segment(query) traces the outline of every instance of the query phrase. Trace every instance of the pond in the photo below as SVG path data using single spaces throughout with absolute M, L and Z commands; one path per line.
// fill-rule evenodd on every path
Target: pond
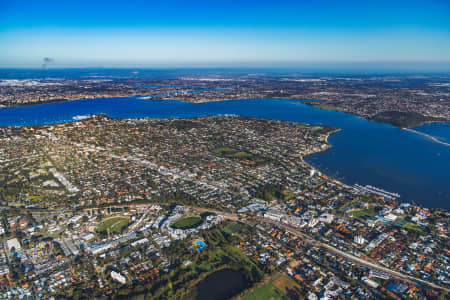
M 229 269 L 223 269 L 218 271 L 217 271 L 208 276 L 197 285 L 197 291 L 196 300 L 224 300 L 229 299 L 245 290 L 249 285 L 242 274 L 240 272 Z

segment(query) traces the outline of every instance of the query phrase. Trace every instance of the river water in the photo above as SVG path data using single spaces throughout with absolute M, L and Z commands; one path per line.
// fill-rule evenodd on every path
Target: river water
M 121 97 L 71 101 L 22 107 L 0 109 L 0 125 L 36 125 L 58 123 L 72 121 L 74 116 L 104 113 L 114 118 L 135 118 L 144 117 L 159 118 L 190 117 L 229 114 L 268 118 L 312 124 L 321 124 L 342 128 L 340 132 L 331 135 L 329 141 L 333 146 L 328 150 L 308 156 L 304 159 L 326 174 L 334 177 L 348 184 L 358 183 L 364 185 L 369 184 L 401 195 L 400 201 L 412 202 L 428 207 L 450 208 L 450 147 L 435 142 L 424 136 L 388 125 L 370 121 L 345 113 L 320 109 L 306 105 L 297 100 L 266 99 L 222 101 L 195 104 L 178 101 L 166 100 L 155 101 L 139 99 L 135 97 Z M 448 141 L 450 137 L 450 124 L 427 124 L 414 129 Z

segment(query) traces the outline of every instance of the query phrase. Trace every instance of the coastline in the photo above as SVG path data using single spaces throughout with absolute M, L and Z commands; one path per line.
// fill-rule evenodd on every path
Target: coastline
M 107 95 L 91 98 L 64 99 L 48 100 L 41 101 L 16 105 L 7 106 L 3 104 L 0 104 L 0 110 L 10 108 L 17 108 L 56 103 L 78 101 L 114 98 L 135 98 L 139 100 L 156 101 L 177 101 L 196 104 L 212 102 L 244 100 L 257 100 L 268 99 L 266 98 L 256 98 L 252 97 L 248 98 L 245 97 L 237 99 L 222 98 L 218 99 L 203 99 L 196 101 L 187 101 L 183 99 L 166 98 L 166 96 L 150 97 L 152 96 L 139 94 L 137 95 L 121 95 L 117 96 Z M 316 108 L 331 111 L 344 113 L 370 121 L 382 124 L 387 124 L 402 129 L 411 129 L 426 124 L 445 124 L 450 123 L 450 120 L 434 120 L 422 121 L 412 126 L 406 127 L 400 127 L 390 123 L 372 120 L 370 117 L 362 116 L 349 112 L 331 107 L 322 107 L 316 104 L 325 101 L 320 99 L 302 99 L 287 97 L 277 97 L 269 99 L 290 100 L 296 100 L 306 105 Z
M 326 144 L 327 142 L 327 146 L 326 148 L 319 151 L 315 152 L 308 153 L 300 157 L 301 162 L 303 163 L 312 169 L 316 172 L 323 175 L 337 183 L 342 185 L 348 188 L 350 188 L 354 185 L 350 185 L 343 182 L 332 176 L 330 176 L 326 174 L 310 163 L 306 162 L 304 158 L 307 156 L 315 154 L 329 150 L 332 146 L 328 140 L 331 134 L 334 134 L 339 132 L 343 130 L 340 128 L 334 128 L 336 129 L 332 130 L 326 134 L 325 139 Z
M 418 123 L 413 125 L 404 127 L 400 126 L 398 126 L 390 122 L 384 122 L 375 120 L 370 116 L 363 116 L 347 111 L 332 107 L 324 105 L 319 105 L 321 104 L 319 103 L 325 100 L 316 99 L 314 100 L 300 100 L 303 104 L 317 108 L 331 111 L 347 113 L 356 117 L 362 118 L 366 120 L 382 124 L 386 124 L 391 125 L 397 128 L 404 129 L 410 129 L 421 126 L 425 124 L 445 124 L 450 123 L 450 120 L 444 120 L 446 119 L 438 120 L 428 120 L 418 121 Z M 287 99 L 291 99 L 292 101 L 292 98 L 285 98 Z M 315 102 L 317 101 L 321 101 L 319 102 Z
M 343 130 L 340 128 L 336 128 L 326 134 L 325 140 L 328 145 L 325 149 L 315 152 L 308 153 L 300 157 L 301 162 L 308 166 L 316 172 L 337 183 L 347 188 L 353 188 L 355 184 L 348 184 L 343 182 L 332 176 L 327 175 L 327 174 L 316 167 L 312 164 L 307 162 L 304 158 L 311 155 L 323 152 L 330 149 L 332 146 L 328 140 L 331 134 L 334 134 Z M 437 143 L 442 144 L 446 146 L 450 146 L 450 143 L 443 142 L 432 136 L 421 132 L 419 132 L 409 128 L 400 128 L 402 129 L 411 132 L 415 134 L 422 135 L 432 140 Z M 416 207 L 423 208 L 430 208 L 429 207 L 413 202 L 412 204 Z M 445 208 L 440 207 L 436 209 L 447 211 L 449 210 Z M 405 202 L 401 200 L 397 200 L 403 203 L 411 203 L 409 202 Z M 431 122 L 434 123 L 436 122 Z
M 114 118 L 139 119 L 152 118 L 187 118 L 200 116 L 219 115 L 225 112 L 254 117 L 264 117 L 273 119 L 329 126 L 328 130 L 321 130 L 321 137 L 323 148 L 319 147 L 314 150 L 322 152 L 303 158 L 309 165 L 313 165 L 325 175 L 329 175 L 350 186 L 355 183 L 369 184 L 400 193 L 405 201 L 414 201 L 428 207 L 435 207 L 440 208 L 448 206 L 449 187 L 444 183 L 449 177 L 448 171 L 445 167 L 450 153 L 438 143 L 427 143 L 422 137 L 408 133 L 393 126 L 372 122 L 368 122 L 361 118 L 355 121 L 355 116 L 347 113 L 324 113 L 319 109 L 310 110 L 308 105 L 298 105 L 278 99 L 270 99 L 257 101 L 255 106 L 252 101 L 245 101 L 228 106 L 227 101 L 223 101 L 222 104 L 196 107 L 193 105 L 186 108 L 177 104 L 172 107 L 172 103 L 181 101 L 159 101 L 153 105 L 153 101 L 136 100 L 136 107 L 143 108 L 143 113 L 134 113 L 135 109 L 130 104 L 135 103 L 134 98 L 118 98 L 117 101 L 102 100 L 98 102 L 87 103 L 83 101 L 65 106 L 38 107 L 22 111 L 14 110 L 2 112 L 2 127 L 32 125 L 37 126 L 47 124 L 74 122 L 73 116 L 95 114 L 103 112 Z M 428 172 L 425 180 L 415 180 L 412 188 L 407 183 L 399 181 L 384 185 L 385 181 L 392 177 L 390 173 L 385 171 L 389 166 L 386 161 L 396 156 L 399 170 L 421 174 Z M 354 141 L 361 135 L 361 131 L 377 135 L 379 142 L 375 144 L 369 134 L 360 137 L 359 143 L 363 150 L 356 152 L 354 148 L 344 150 L 341 141 L 351 142 L 350 138 Z M 353 156 L 357 159 L 366 159 L 368 154 L 379 158 L 380 165 L 367 160 L 369 172 L 360 165 L 352 165 Z M 389 142 L 383 141 L 391 141 L 396 145 L 396 149 L 387 159 L 372 149 L 390 149 Z M 410 165 L 401 150 L 404 145 L 411 147 L 411 153 L 408 157 L 413 158 L 418 162 Z M 432 151 L 437 156 L 422 157 L 423 150 Z M 325 138 L 326 134 L 333 147 L 330 151 L 323 151 L 331 146 L 326 147 Z M 343 132 L 331 137 L 331 131 L 335 128 L 341 128 Z M 434 182 L 433 177 L 436 172 L 440 172 L 442 176 L 438 181 Z M 436 187 L 429 192 L 425 185 Z M 443 137 L 447 137 L 447 124 L 444 130 Z M 379 169 L 382 174 L 374 174 L 374 169 Z M 157 107 L 158 111 L 153 114 L 153 107 Z M 47 117 L 47 111 L 52 112 Z M 302 155 L 312 151 L 305 151 Z M 439 131 L 426 131 L 431 133 Z M 72 107 L 75 113 L 71 113 Z
M 446 124 L 450 123 L 450 120 L 444 121 L 439 121 L 435 120 L 437 121 L 429 120 L 431 121 L 425 121 L 421 122 L 417 125 L 409 127 L 402 127 L 402 129 L 410 129 L 414 128 L 419 127 L 426 124 Z
M 252 100 L 267 99 L 265 98 L 256 98 L 252 97 L 248 98 L 231 99 L 227 98 L 207 99 L 202 99 L 198 101 L 187 101 L 183 99 L 170 98 L 162 97 L 150 97 L 147 95 L 122 95 L 118 96 L 108 95 L 91 98 L 62 99 L 52 100 L 48 100 L 25 103 L 18 105 L 13 105 L 7 106 L 3 104 L 0 104 L 0 109 L 14 108 L 27 107 L 32 106 L 49 104 L 65 102 L 80 101 L 100 99 L 117 98 L 136 98 L 137 100 L 158 101 L 179 101 L 181 102 L 197 104 L 211 102 L 227 101 L 242 100 Z M 276 99 L 289 100 L 293 100 L 295 99 L 283 98 L 273 98 Z

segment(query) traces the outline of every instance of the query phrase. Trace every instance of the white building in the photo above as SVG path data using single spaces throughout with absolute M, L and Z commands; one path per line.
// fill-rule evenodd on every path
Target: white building
M 95 238 L 95 235 L 92 233 L 88 233 L 84 235 L 83 234 L 82 239 L 84 239 L 85 241 L 89 241 Z
M 391 213 L 388 214 L 383 217 L 383 218 L 388 221 L 392 222 L 396 220 L 399 217 Z
M 317 225 L 319 222 L 320 221 L 316 218 L 312 218 L 308 223 L 308 224 L 309 227 L 313 227 Z
M 9 251 L 11 252 L 11 251 L 14 247 L 15 251 L 21 251 L 21 247 L 20 243 L 17 238 L 12 238 L 14 239 L 9 239 L 7 242 L 7 246 Z
M 362 245 L 366 243 L 366 242 L 365 238 L 360 235 L 358 235 L 354 237 L 354 242 L 359 245 Z
M 321 216 L 320 214 L 319 221 L 326 223 L 331 223 L 334 219 L 334 215 L 326 213 L 323 213 Z
M 370 278 L 364 277 L 362 279 L 363 282 L 373 288 L 377 288 L 379 285 L 378 283 L 374 281 L 369 279 Z
M 115 280 L 122 284 L 125 284 L 126 282 L 126 278 L 122 275 L 121 274 L 114 271 L 111 272 L 111 277 Z
M 269 219 L 273 221 L 280 222 L 283 215 L 281 212 L 273 210 L 270 210 L 264 213 L 264 218 L 265 218 Z

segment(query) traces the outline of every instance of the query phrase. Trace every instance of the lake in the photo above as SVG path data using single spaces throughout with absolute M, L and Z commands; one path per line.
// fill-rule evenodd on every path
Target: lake
M 198 284 L 197 289 L 196 300 L 227 300 L 238 294 L 246 289 L 248 285 L 244 277 L 240 272 L 229 269 L 223 269 L 218 271 L 217 271 L 208 276 Z
M 265 99 L 222 101 L 196 104 L 171 100 L 156 101 L 139 99 L 135 97 L 120 97 L 62 102 L 22 107 L 0 109 L 0 125 L 37 125 L 58 123 L 72 121 L 74 116 L 104 113 L 114 118 L 138 118 L 142 117 L 161 118 L 208 116 L 213 115 L 232 114 L 244 116 L 259 117 L 313 124 L 319 124 L 342 128 L 340 132 L 331 135 L 329 139 L 332 147 L 325 151 L 308 156 L 304 159 L 326 174 L 348 184 L 358 183 L 364 185 L 369 184 L 401 195 L 400 200 L 430 207 L 450 208 L 450 147 L 435 142 L 424 136 L 397 128 L 393 126 L 374 122 L 345 113 L 321 109 L 306 105 L 297 100 Z M 450 124 L 427 124 L 414 129 L 447 140 L 450 135 Z

